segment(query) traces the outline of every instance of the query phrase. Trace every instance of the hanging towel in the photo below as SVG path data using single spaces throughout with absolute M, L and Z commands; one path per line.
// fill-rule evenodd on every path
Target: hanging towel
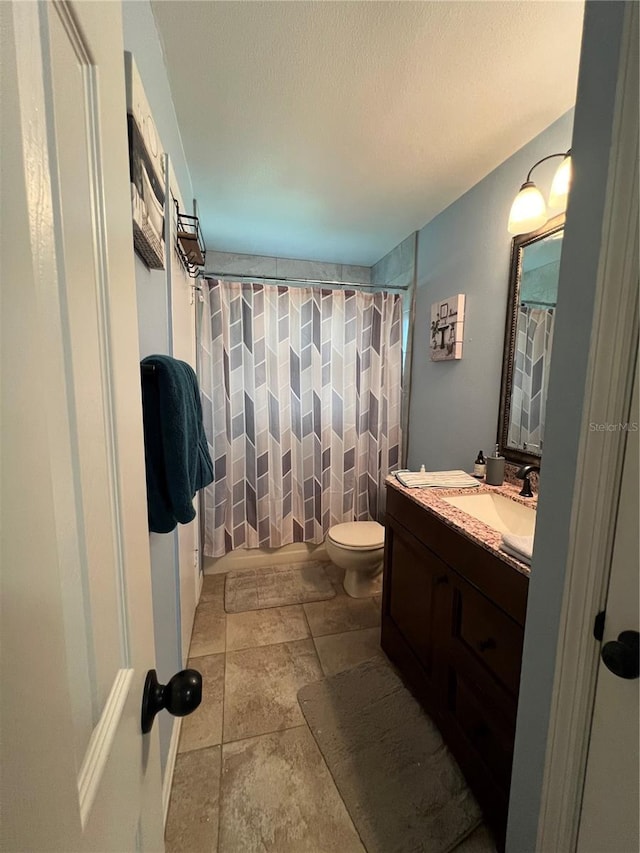
M 164 355 L 151 355 L 141 361 L 141 375 L 149 531 L 167 533 L 174 529 L 177 523 L 186 524 L 195 518 L 193 499 L 197 491 L 213 481 L 213 468 L 202 421 L 202 410 L 197 379 L 194 371 L 187 363 Z
M 511 534 L 503 534 L 502 541 L 500 547 L 504 552 L 529 565 L 531 564 L 534 536 L 519 536 Z

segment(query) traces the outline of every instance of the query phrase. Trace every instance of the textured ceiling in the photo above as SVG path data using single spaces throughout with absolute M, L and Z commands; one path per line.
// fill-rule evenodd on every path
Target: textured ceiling
M 220 250 L 371 265 L 407 235 L 422 226 L 574 104 L 583 10 L 582 2 L 327 2 L 194 2 L 190 0 L 161 0 L 152 4 L 162 42 L 178 120 L 208 248 Z

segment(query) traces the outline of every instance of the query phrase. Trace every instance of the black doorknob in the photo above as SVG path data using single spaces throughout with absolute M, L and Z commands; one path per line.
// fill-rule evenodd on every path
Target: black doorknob
M 149 670 L 146 677 L 142 701 L 141 722 L 142 732 L 146 734 L 151 730 L 155 716 L 160 710 L 165 709 L 174 716 L 186 716 L 193 712 L 200 704 L 202 696 L 202 675 L 194 669 L 186 669 L 173 676 L 165 686 L 158 683 L 156 670 Z
M 635 631 L 625 631 L 619 634 L 618 640 L 607 642 L 603 647 L 601 653 L 602 659 L 606 667 L 617 676 L 626 679 L 636 679 L 639 675 L 639 633 Z

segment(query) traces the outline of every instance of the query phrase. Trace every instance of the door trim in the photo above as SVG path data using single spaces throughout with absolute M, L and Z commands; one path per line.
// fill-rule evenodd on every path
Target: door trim
M 599 645 L 591 640 L 594 617 L 605 605 L 611 563 L 626 434 L 623 430 L 612 431 L 607 442 L 589 424 L 628 422 L 638 342 L 638 46 L 637 42 L 638 10 L 636 3 L 627 3 L 625 37 L 621 54 L 613 142 L 609 164 L 609 175 L 583 418 L 572 514 L 570 544 L 556 658 L 556 664 L 536 850 L 576 850 L 599 659 Z
M 93 731 L 78 777 L 78 785 L 81 825 L 85 829 L 111 750 L 133 682 L 134 672 L 133 668 L 119 669 L 99 721 Z
M 163 825 L 166 826 L 173 783 L 173 780 L 178 751 L 182 722 L 183 718 L 175 716 L 167 757 L 164 773 L 162 795 L 163 817 Z

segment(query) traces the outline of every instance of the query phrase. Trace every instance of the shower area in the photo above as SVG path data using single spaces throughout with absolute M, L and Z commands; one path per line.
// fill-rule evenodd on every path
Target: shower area
M 204 492 L 204 557 L 218 558 L 238 549 L 275 548 L 294 543 L 321 544 L 328 529 L 337 522 L 375 520 L 380 516 L 384 477 L 400 464 L 402 381 L 402 300 L 399 293 L 261 283 L 205 279 L 202 283 L 204 298 L 200 331 L 200 378 L 205 428 L 214 465 L 214 482 Z
M 403 359 L 407 349 L 413 273 L 393 274 L 402 253 L 413 262 L 413 240 L 400 245 L 372 269 L 371 284 L 332 282 L 286 282 L 259 276 L 208 277 L 201 280 L 201 308 L 198 335 L 199 373 L 205 430 L 214 467 L 214 481 L 202 494 L 202 543 L 207 568 L 227 555 L 242 557 L 255 548 L 261 554 L 297 543 L 297 555 L 321 545 L 330 527 L 341 522 L 379 520 L 384 512 L 384 478 L 402 463 L 403 381 Z M 376 273 L 392 284 L 374 284 Z

